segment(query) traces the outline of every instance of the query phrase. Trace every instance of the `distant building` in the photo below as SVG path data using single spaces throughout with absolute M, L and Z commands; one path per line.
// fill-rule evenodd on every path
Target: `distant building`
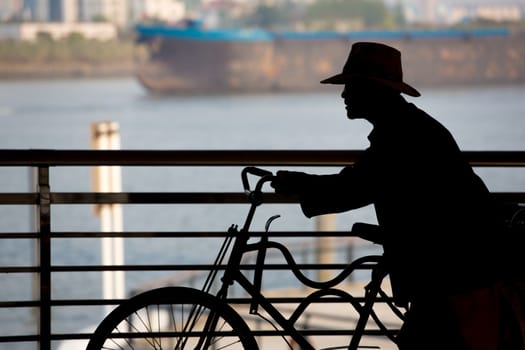
M 49 1 L 48 6 L 49 20 L 55 22 L 59 22 L 61 21 L 62 13 L 62 3 L 61 5 L 62 0 L 47 0 Z
M 23 0 L 0 0 L 0 21 L 7 21 L 19 18 L 20 16 L 21 11 L 23 7 Z
M 49 20 L 53 22 L 74 22 L 78 21 L 79 10 L 78 5 L 78 0 L 49 0 Z
M 37 39 L 42 33 L 48 34 L 52 38 L 56 40 L 67 37 L 73 33 L 78 33 L 89 39 L 94 39 L 104 41 L 114 39 L 118 36 L 116 25 L 109 23 L 80 23 L 82 22 L 73 23 L 41 22 L 42 23 L 33 22 L 31 23 L 18 23 L 0 24 L 0 40 L 5 39 L 11 39 L 33 41 Z
M 134 22 L 139 22 L 149 20 L 155 20 L 167 22 L 176 22 L 182 19 L 186 16 L 186 8 L 184 0 L 135 0 L 131 2 L 131 20 Z
M 404 2 L 405 16 L 408 22 L 443 24 L 451 25 L 462 22 L 479 19 L 494 21 L 518 21 L 524 18 L 525 5 L 522 1 L 514 0 L 467 0 L 463 1 L 451 0 L 408 0 Z
M 48 21 L 49 16 L 48 12 L 49 8 L 48 4 L 44 1 L 40 0 L 24 0 L 23 4 L 22 15 L 22 19 L 25 21 Z
M 107 21 L 115 24 L 120 28 L 126 28 L 129 24 L 129 0 L 79 0 L 78 4 L 79 8 L 80 20 L 85 21 Z
M 497 22 L 507 22 L 518 21 L 524 18 L 524 9 L 517 4 L 483 4 L 485 5 L 469 6 L 451 6 L 448 11 L 448 15 L 446 19 L 446 24 L 453 24 L 475 20 L 485 20 Z
M 78 0 L 63 0 L 62 5 L 62 21 L 65 22 L 75 22 L 79 20 L 79 11 L 78 4 L 79 4 Z

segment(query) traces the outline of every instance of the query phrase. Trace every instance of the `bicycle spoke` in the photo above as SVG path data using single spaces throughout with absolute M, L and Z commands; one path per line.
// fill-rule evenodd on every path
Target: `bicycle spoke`
M 216 344 L 219 344 L 217 343 L 225 337 L 216 337 L 215 339 L 214 337 L 211 343 L 213 349 L 219 350 L 232 346 L 237 343 L 239 343 L 239 341 L 238 339 L 234 341 L 232 339 L 232 342 L 227 344 L 225 344 L 220 347 L 215 347 Z M 227 324 L 224 320 L 222 324 L 218 329 L 219 332 L 224 330 L 224 328 Z
M 145 321 L 143 317 L 137 312 L 135 314 L 144 328 L 146 332 L 152 333 L 154 331 L 152 327 L 151 328 L 150 315 L 149 309 L 147 306 L 145 309 L 147 322 Z M 157 348 L 155 340 L 156 339 L 152 337 L 150 341 L 149 338 L 144 338 L 145 341 L 155 349 L 162 349 L 162 347 Z M 131 328 L 134 330 L 138 333 L 144 333 L 144 331 L 141 331 L 138 326 L 133 325 L 133 323 L 128 320 L 125 321 L 131 326 Z

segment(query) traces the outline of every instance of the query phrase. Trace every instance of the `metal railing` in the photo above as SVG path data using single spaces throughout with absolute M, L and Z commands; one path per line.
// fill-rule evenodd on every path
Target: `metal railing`
M 2 169 L 14 167 L 34 168 L 36 176 L 36 187 L 34 191 L 20 192 L 6 191 L 0 194 L 0 206 L 15 206 L 24 205 L 36 208 L 37 225 L 34 232 L 0 232 L 0 240 L 34 240 L 37 246 L 36 255 L 38 259 L 35 265 L 15 266 L 0 266 L 0 276 L 27 274 L 38 276 L 35 297 L 31 300 L 0 300 L 0 311 L 28 308 L 36 310 L 36 332 L 22 330 L 18 334 L 0 334 L 0 344 L 31 344 L 40 349 L 51 349 L 53 342 L 71 339 L 86 339 L 90 333 L 53 333 L 53 308 L 68 306 L 81 307 L 119 304 L 120 300 L 84 299 L 53 299 L 53 274 L 64 272 L 85 273 L 117 270 L 132 271 L 171 271 L 202 270 L 210 267 L 203 265 L 196 266 L 175 264 L 167 265 L 128 265 L 118 266 L 76 265 L 72 266 L 54 265 L 51 252 L 53 240 L 66 238 L 137 237 L 163 238 L 170 237 L 223 237 L 225 232 L 154 232 L 148 231 L 102 232 L 53 231 L 52 219 L 54 207 L 61 205 L 94 204 L 218 204 L 248 204 L 245 194 L 239 192 L 132 192 L 110 193 L 78 192 L 59 192 L 52 190 L 52 169 L 65 167 L 113 165 L 127 167 L 173 167 L 274 166 L 306 166 L 310 167 L 341 166 L 352 164 L 362 151 L 330 151 L 310 150 L 298 151 L 284 150 L 194 151 L 102 150 L 98 151 L 84 150 L 0 150 L 0 165 Z M 525 151 L 476 151 L 464 153 L 474 167 L 487 167 L 504 168 L 525 167 Z M 502 202 L 525 203 L 525 189 L 516 189 L 511 191 L 494 193 Z M 305 237 L 319 236 L 317 232 L 273 232 L 276 236 Z M 265 194 L 265 203 L 286 204 L 292 201 L 274 194 Z M 346 232 L 324 232 L 323 235 L 344 237 Z M 336 264 L 326 267 L 314 265 L 303 266 L 309 268 L 341 268 Z

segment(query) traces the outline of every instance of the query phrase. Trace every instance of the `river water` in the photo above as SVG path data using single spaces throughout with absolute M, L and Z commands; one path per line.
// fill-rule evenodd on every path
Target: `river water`
M 269 149 L 361 149 L 366 147 L 370 125 L 362 121 L 347 121 L 339 89 L 329 87 L 322 93 L 193 96 L 195 97 L 151 96 L 134 79 L 102 79 L 5 82 L 0 83 L 0 149 L 90 149 L 90 124 L 108 120 L 119 122 L 122 149 L 174 150 Z M 525 150 L 525 85 L 442 88 L 419 88 L 423 96 L 410 99 L 448 127 L 463 150 Z M 246 206 L 184 206 L 137 205 L 124 207 L 124 229 L 129 230 L 223 230 L 233 223 L 241 224 Z M 123 169 L 123 191 L 240 191 L 240 168 L 157 168 L 132 167 Z M 130 239 L 126 241 L 126 264 L 210 263 L 218 245 L 218 241 L 200 242 L 198 251 L 194 240 L 159 240 Z M 56 239 L 52 244 L 53 265 L 100 264 L 100 242 L 95 239 Z M 100 298 L 100 274 L 55 273 L 53 277 L 53 299 Z M 91 206 L 57 206 L 52 213 L 52 224 L 55 231 L 97 231 L 101 225 Z M 53 310 L 53 333 L 74 332 L 98 322 L 100 309 L 58 307 Z M 72 167 L 64 169 L 51 169 L 51 186 L 54 191 L 82 192 L 91 190 L 90 168 Z M 525 184 L 523 169 L 476 169 L 492 191 L 523 191 Z M 304 218 L 297 206 L 272 206 L 261 210 L 261 219 L 254 222 L 259 230 L 267 216 L 277 213 L 284 214 L 274 225 L 277 230 L 313 230 L 313 221 Z M 35 329 L 34 316 L 28 308 L 15 309 L 0 309 L 0 335 L 24 334 Z M 3 240 L 0 246 L 0 266 L 25 266 L 33 263 L 32 242 L 28 240 Z M 31 209 L 21 206 L 0 206 L 0 231 L 13 233 L 31 231 Z M 16 274 L 2 274 L 0 278 L 0 300 L 31 300 L 31 276 Z M 30 188 L 29 169 L 0 169 L 0 192 L 25 192 Z M 337 215 L 337 229 L 345 230 L 355 221 L 374 221 L 374 216 L 369 207 L 351 214 Z M 127 291 L 153 279 L 167 277 L 168 273 L 132 273 L 126 275 Z M 0 349 L 34 349 L 34 343 L 0 344 Z M 311 171 L 334 171 L 338 169 L 303 169 Z

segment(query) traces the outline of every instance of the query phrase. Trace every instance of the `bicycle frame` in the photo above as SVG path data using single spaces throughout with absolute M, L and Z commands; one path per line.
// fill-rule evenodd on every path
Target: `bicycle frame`
M 284 245 L 269 240 L 267 232 L 262 235 L 259 242 L 248 244 L 250 238 L 249 229 L 255 214 L 256 208 L 262 204 L 262 188 L 264 184 L 272 180 L 274 176 L 269 172 L 255 167 L 246 167 L 242 173 L 242 179 L 245 191 L 249 197 L 251 205 L 244 224 L 240 231 L 234 224 L 230 227 L 228 236 L 235 239 L 222 279 L 222 283 L 216 297 L 223 300 L 227 299 L 229 287 L 237 282 L 251 297 L 250 314 L 257 314 L 260 306 L 282 329 L 282 334 L 291 337 L 301 349 L 314 350 L 314 348 L 301 331 L 296 329 L 294 325 L 309 305 L 323 297 L 332 296 L 348 302 L 359 312 L 359 319 L 355 329 L 348 349 L 356 350 L 364 333 L 368 320 L 372 317 L 384 332 L 388 332 L 372 309 L 378 295 L 386 297 L 380 286 L 387 273 L 381 266 L 381 256 L 366 256 L 352 262 L 334 278 L 325 282 L 319 282 L 311 280 L 301 273 L 290 252 Z M 288 319 L 261 293 L 261 282 L 267 248 L 277 248 L 283 255 L 295 276 L 306 286 L 317 289 L 300 302 L 297 308 Z M 343 281 L 357 268 L 372 263 L 374 267 L 371 280 L 365 290 L 365 302 L 362 306 L 358 299 L 346 292 L 332 287 Z M 257 252 L 253 284 L 241 271 L 241 263 L 243 255 L 253 251 Z M 248 181 L 248 174 L 252 174 L 260 177 L 253 191 L 251 191 Z M 214 329 L 213 316 L 208 323 L 209 330 Z M 392 309 L 399 312 L 398 316 L 403 317 L 394 305 L 389 303 Z

